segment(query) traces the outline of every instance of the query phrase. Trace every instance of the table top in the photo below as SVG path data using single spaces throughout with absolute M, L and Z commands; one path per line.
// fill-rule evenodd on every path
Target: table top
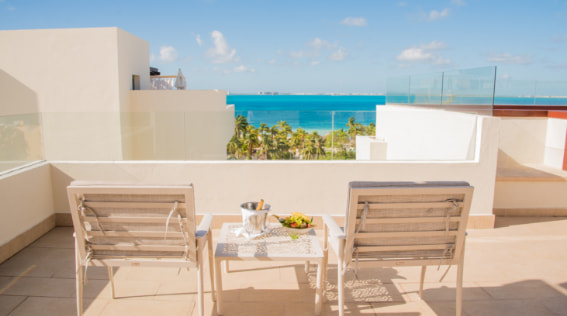
M 323 253 L 317 237 L 313 229 L 304 234 L 299 234 L 297 239 L 292 239 L 288 230 L 280 224 L 272 223 L 269 226 L 268 232 L 254 239 L 250 240 L 243 236 L 238 234 L 239 230 L 242 226 L 242 223 L 224 223 L 219 236 L 215 253 L 215 257 L 226 259 L 257 260 L 302 260 L 319 259 L 323 258 Z

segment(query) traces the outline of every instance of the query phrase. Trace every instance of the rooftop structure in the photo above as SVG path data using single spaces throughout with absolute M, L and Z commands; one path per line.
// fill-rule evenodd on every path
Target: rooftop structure
M 564 220 L 534 219 L 532 224 L 519 224 L 516 219 L 496 216 L 567 216 L 567 175 L 565 161 L 566 115 L 556 108 L 521 109 L 524 116 L 510 116 L 518 111 L 486 105 L 490 113 L 455 112 L 435 104 L 429 107 L 390 103 L 377 109 L 376 136 L 360 139 L 360 159 L 356 161 L 226 161 L 226 145 L 234 131 L 234 108 L 226 104 L 226 92 L 218 90 L 191 90 L 177 91 L 150 90 L 148 43 L 118 28 L 87 29 L 0 31 L 0 158 L 0 263 L 0 307 L 0 313 L 23 313 L 46 309 L 52 300 L 36 289 L 47 289 L 55 296 L 64 298 L 59 311 L 65 309 L 73 295 L 64 284 L 72 284 L 72 267 L 70 219 L 66 188 L 72 180 L 92 180 L 194 184 L 197 214 L 213 213 L 217 229 L 225 221 L 238 221 L 240 203 L 263 197 L 277 211 L 299 210 L 316 217 L 326 214 L 337 216 L 345 213 L 347 184 L 351 181 L 466 181 L 475 187 L 468 229 L 498 227 L 484 231 L 472 231 L 465 259 L 465 313 L 479 314 L 491 309 L 527 310 L 552 314 L 565 304 L 565 278 L 557 268 L 564 258 L 543 246 L 563 241 Z M 167 293 L 166 297 L 132 298 L 114 304 L 102 298 L 108 283 L 102 276 L 92 278 L 90 313 L 119 313 L 129 306 L 151 309 L 155 302 L 173 306 L 171 311 L 192 311 L 193 307 L 168 294 L 194 295 L 180 283 L 133 282 L 125 268 L 117 275 L 132 283 L 124 295 L 138 295 L 137 288 L 146 288 L 152 293 Z M 377 273 L 389 294 L 384 297 L 391 303 L 350 304 L 349 310 L 380 312 L 401 309 L 410 313 L 446 314 L 444 289 L 431 280 L 429 292 L 433 299 L 415 303 L 412 285 L 391 280 L 399 271 L 388 270 Z M 279 294 L 300 305 L 306 304 L 299 295 L 273 285 L 284 279 L 285 287 L 311 293 L 309 279 L 297 272 L 295 266 L 264 268 L 254 266 L 252 270 L 234 274 L 234 282 L 241 284 L 248 274 L 259 275 L 279 275 L 267 292 Z M 252 289 L 241 291 L 230 289 L 226 299 L 234 304 L 257 305 L 259 311 L 270 308 L 269 300 L 263 301 L 261 281 L 244 281 Z M 543 299 L 538 305 L 527 307 L 525 288 L 536 289 Z M 497 258 L 497 273 L 487 269 L 486 258 Z M 280 314 L 294 314 L 284 302 L 275 305 Z M 542 254 L 533 258 L 525 254 L 528 245 Z M 329 315 L 336 311 L 331 299 L 324 308 Z M 509 258 L 500 255 L 509 249 L 513 257 Z M 38 264 L 36 258 L 48 263 L 44 267 Z M 467 300 L 477 300 L 476 304 L 467 304 Z M 252 266 L 235 267 L 246 270 Z

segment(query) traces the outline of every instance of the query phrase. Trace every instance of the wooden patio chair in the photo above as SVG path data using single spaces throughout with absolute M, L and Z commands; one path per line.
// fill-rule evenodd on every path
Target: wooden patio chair
M 462 315 L 462 288 L 464 252 L 466 229 L 473 191 L 473 187 L 465 182 L 431 182 L 423 183 L 401 182 L 350 182 L 349 187 L 349 196 L 344 228 L 338 226 L 331 216 L 324 215 L 325 257 L 329 244 L 338 257 L 338 293 L 339 315 L 344 315 L 344 275 L 347 268 L 354 262 L 357 269 L 364 266 L 377 267 L 422 266 L 419 294 L 422 299 L 426 265 L 457 265 L 456 306 L 456 315 Z
M 215 301 L 212 241 L 212 234 L 210 230 L 212 215 L 206 214 L 197 228 L 195 222 L 194 190 L 192 185 L 144 185 L 73 182 L 67 189 L 75 235 L 77 310 L 78 316 L 83 314 L 83 266 L 86 271 L 88 266 L 107 266 L 112 288 L 112 297 L 115 298 L 115 289 L 113 275 L 113 266 L 145 266 L 189 268 L 197 268 L 198 298 L 199 315 L 203 315 L 203 266 L 204 262 L 203 251 L 207 244 L 212 294 Z

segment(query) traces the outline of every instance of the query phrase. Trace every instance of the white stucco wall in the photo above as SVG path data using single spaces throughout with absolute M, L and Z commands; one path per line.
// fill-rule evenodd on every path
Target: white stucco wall
M 462 161 L 475 159 L 475 151 L 477 130 L 477 115 L 416 107 L 388 105 L 377 107 L 376 137 L 384 139 L 387 144 L 387 160 L 396 161 L 405 161 L 409 160 L 416 161 Z
M 558 169 L 562 169 L 563 165 L 565 150 L 565 145 L 567 129 L 567 119 L 549 118 L 547 125 L 545 148 L 544 159 L 544 164 L 551 167 Z
M 20 30 L 16 31 L 0 31 L 0 115 L 28 113 L 42 113 L 42 132 L 45 159 L 112 160 L 122 160 L 120 111 L 128 107 L 132 74 L 140 74 L 142 86 L 149 87 L 149 46 L 147 42 L 115 27 L 107 28 Z M 104 147 L 94 146 L 103 142 Z
M 506 155 L 506 159 L 512 159 L 514 162 L 522 164 L 543 164 L 544 160 L 547 132 L 548 118 L 513 118 L 501 117 L 500 128 L 499 147 L 502 153 Z
M 4 244 L 43 221 L 50 216 L 54 214 L 50 167 L 49 163 L 41 163 L 32 167 L 0 176 L 0 246 Z
M 130 92 L 130 113 L 123 114 L 129 116 L 130 130 L 124 135 L 131 144 L 131 155 L 126 159 L 139 160 L 226 160 L 226 146 L 234 133 L 234 106 L 226 106 L 226 90 L 140 90 Z

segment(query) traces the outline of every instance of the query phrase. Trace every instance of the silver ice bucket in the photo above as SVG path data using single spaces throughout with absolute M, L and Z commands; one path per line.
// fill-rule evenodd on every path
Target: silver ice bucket
M 267 219 L 270 208 L 270 205 L 265 203 L 262 208 L 262 210 L 256 210 L 258 202 L 248 202 L 241 204 L 242 219 L 244 231 L 250 236 L 248 237 L 256 236 L 262 234 L 267 231 L 268 223 Z

